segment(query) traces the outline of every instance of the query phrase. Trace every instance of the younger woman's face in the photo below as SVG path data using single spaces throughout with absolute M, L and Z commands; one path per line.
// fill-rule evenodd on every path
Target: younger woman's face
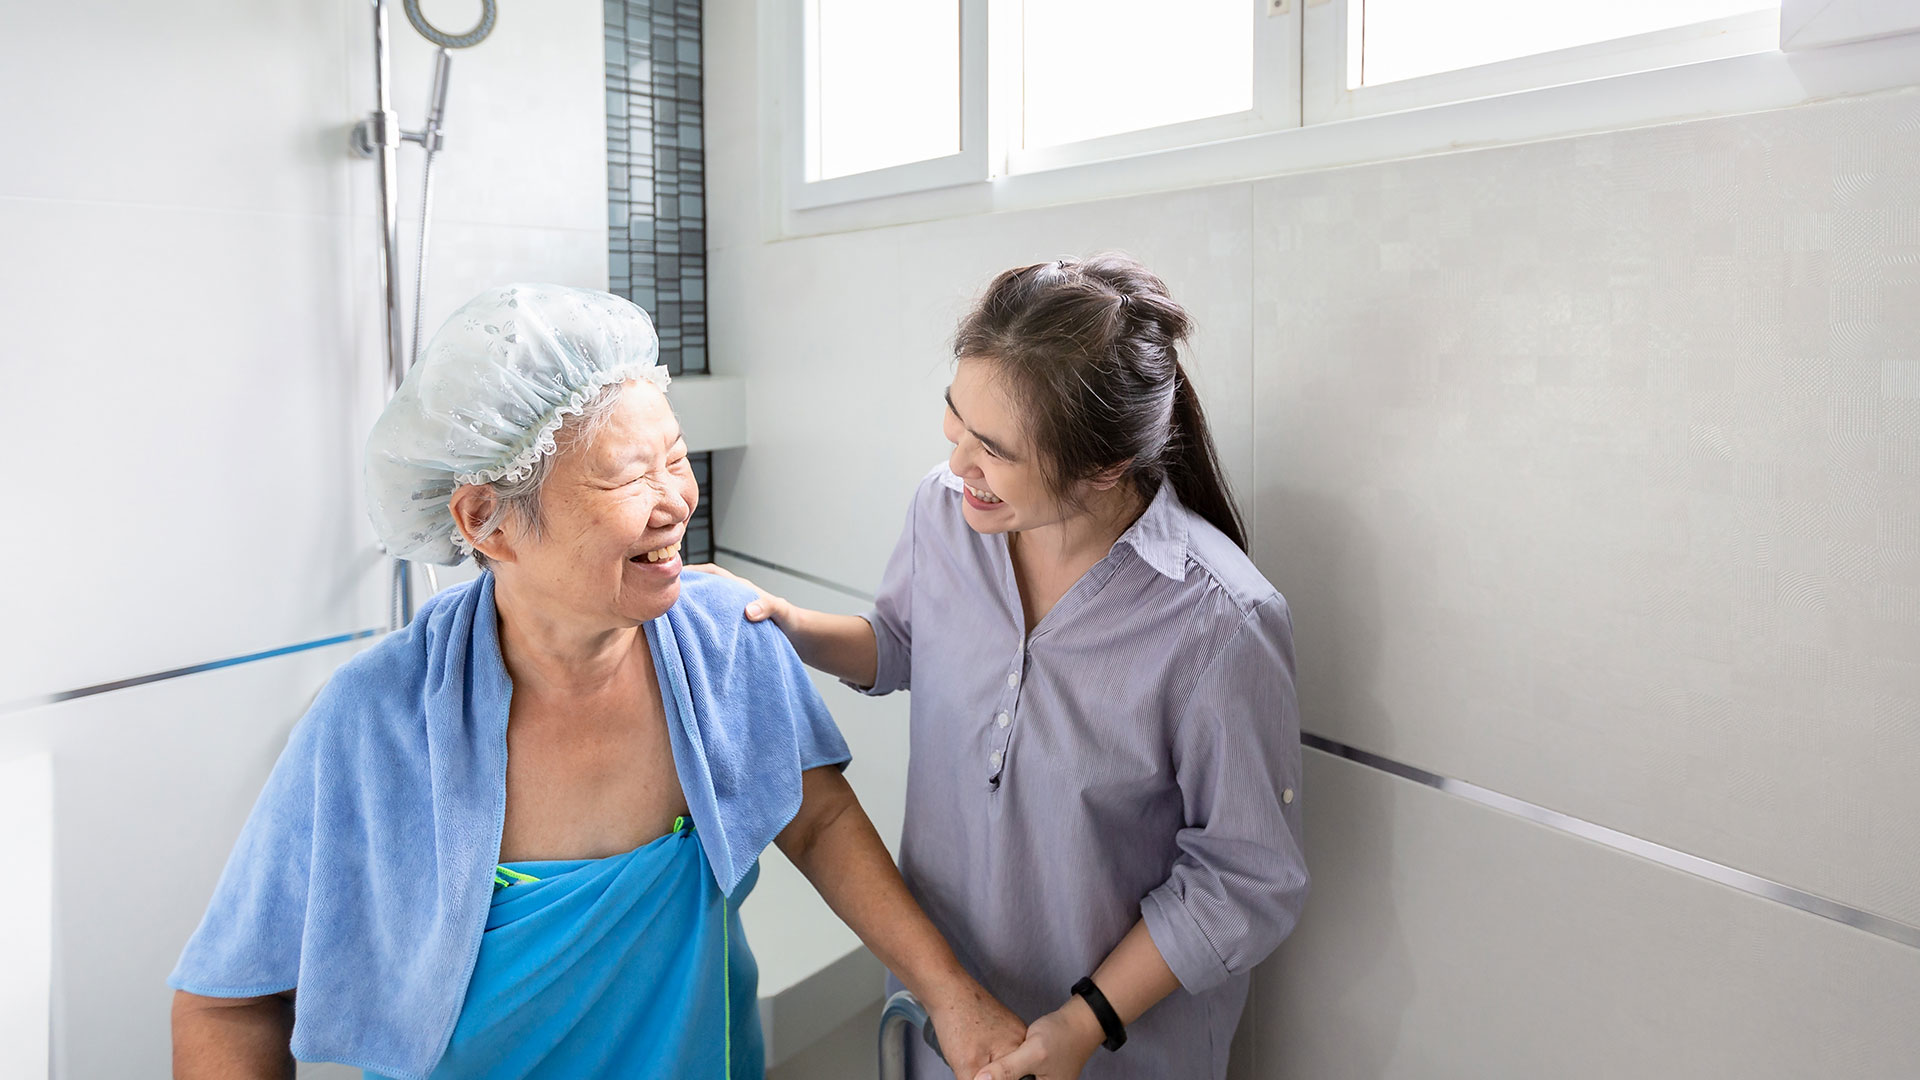
M 986 534 L 1028 531 L 1059 523 L 1071 514 L 1049 490 L 1022 418 L 1008 394 L 1006 383 L 992 361 L 962 358 L 948 392 L 942 431 L 954 447 L 948 465 L 966 486 L 963 516 L 975 531 Z

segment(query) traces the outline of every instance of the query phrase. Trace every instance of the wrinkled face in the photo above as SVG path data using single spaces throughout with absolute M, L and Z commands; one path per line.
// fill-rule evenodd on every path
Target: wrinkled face
M 515 591 L 583 619 L 617 625 L 642 623 L 664 614 L 678 598 L 682 560 L 678 549 L 699 495 L 682 433 L 664 394 L 649 382 L 628 381 L 620 394 L 607 422 L 590 441 L 563 447 L 541 492 L 541 527 L 537 531 L 509 526 L 512 557 L 494 566 L 503 586 L 511 578 Z
M 975 531 L 988 534 L 1032 530 L 1060 523 L 1074 513 L 1050 492 L 1038 458 L 1001 375 L 991 361 L 963 357 L 948 390 L 943 429 L 946 437 L 955 447 L 948 466 L 966 485 L 963 516 Z

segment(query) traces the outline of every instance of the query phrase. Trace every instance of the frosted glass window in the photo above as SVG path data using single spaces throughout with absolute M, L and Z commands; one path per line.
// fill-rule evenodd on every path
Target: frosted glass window
M 815 113 L 817 159 L 814 179 L 826 179 L 951 155 L 960 151 L 960 13 L 958 0 L 817 0 Z
M 1255 4 L 1248 0 L 1025 0 L 1024 7 L 1024 147 L 1044 147 L 1247 110 L 1252 107 Z
M 1779 5 L 1758 0 L 1610 0 L 1604 4 L 1528 0 L 1352 0 L 1363 5 L 1359 72 L 1349 71 L 1351 85 L 1375 85 L 1642 34 L 1762 10 L 1777 10 Z

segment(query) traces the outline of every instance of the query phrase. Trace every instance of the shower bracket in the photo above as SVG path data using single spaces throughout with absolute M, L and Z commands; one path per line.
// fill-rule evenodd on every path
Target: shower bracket
M 375 111 L 356 123 L 351 130 L 350 145 L 355 156 L 365 159 L 374 158 L 386 144 L 398 147 L 401 141 L 416 143 L 431 153 L 444 149 L 445 134 L 436 127 L 416 132 L 399 129 L 397 116 L 393 112 L 382 113 Z M 398 137 L 389 144 L 385 133 L 398 131 Z

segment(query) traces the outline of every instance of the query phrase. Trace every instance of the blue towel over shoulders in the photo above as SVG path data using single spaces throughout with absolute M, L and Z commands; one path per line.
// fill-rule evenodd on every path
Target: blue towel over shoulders
M 420 1080 L 432 1071 L 448 1044 L 474 965 L 491 902 L 505 803 L 506 729 L 512 687 L 501 658 L 491 573 L 434 596 L 409 627 L 340 667 L 293 733 L 237 842 L 202 923 L 187 945 L 168 985 L 207 997 L 257 996 L 299 989 L 291 1051 L 301 1060 L 340 1062 L 404 1080 Z M 710 871 L 724 893 L 733 894 L 767 845 L 799 810 L 802 771 L 849 760 L 846 745 L 792 648 L 771 623 L 749 624 L 740 614 L 752 594 L 726 579 L 688 572 L 675 607 L 645 626 L 664 700 L 675 763 Z

